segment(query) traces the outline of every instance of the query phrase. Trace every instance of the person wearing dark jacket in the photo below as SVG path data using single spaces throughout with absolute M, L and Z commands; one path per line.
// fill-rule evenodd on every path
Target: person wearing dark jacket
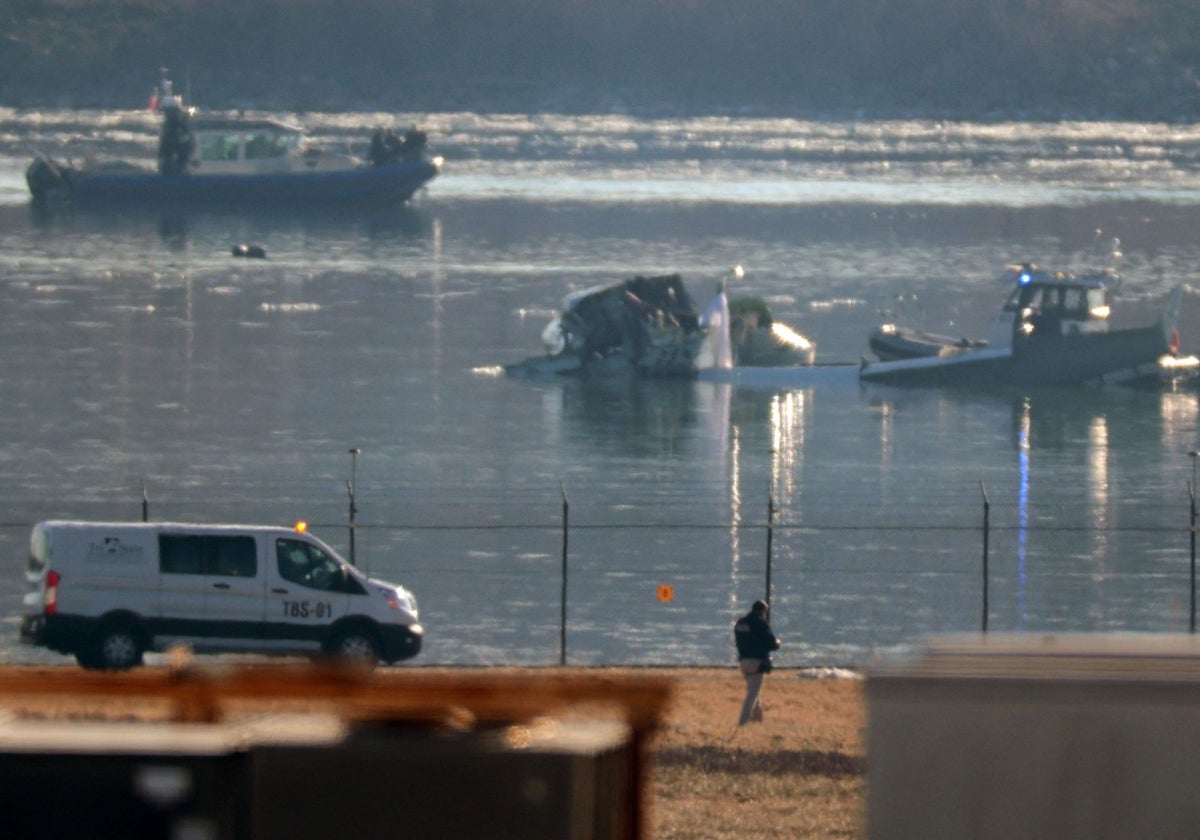
M 771 628 L 767 620 L 768 606 L 764 601 L 754 601 L 749 613 L 739 619 L 734 626 L 734 636 L 741 672 L 746 680 L 747 690 L 740 717 L 739 726 L 752 722 L 761 722 L 763 718 L 760 696 L 764 677 L 771 669 L 770 653 L 780 648 L 781 642 Z

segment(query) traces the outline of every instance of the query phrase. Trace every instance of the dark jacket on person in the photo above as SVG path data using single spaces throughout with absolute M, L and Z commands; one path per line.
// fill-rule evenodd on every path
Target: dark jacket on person
M 734 635 L 739 659 L 749 658 L 767 660 L 772 651 L 779 649 L 780 643 L 762 613 L 756 610 L 752 611 L 739 619 L 734 626 Z

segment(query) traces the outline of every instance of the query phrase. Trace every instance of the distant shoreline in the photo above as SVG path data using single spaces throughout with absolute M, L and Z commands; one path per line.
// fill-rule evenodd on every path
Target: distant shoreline
M 384 97 L 376 101 L 362 94 L 346 92 L 318 97 L 299 92 L 279 91 L 247 95 L 215 88 L 205 91 L 191 101 L 195 106 L 214 111 L 254 111 L 296 113 L 384 113 L 413 115 L 447 113 L 513 114 L 518 115 L 557 114 L 571 116 L 610 115 L 662 120 L 714 117 L 733 119 L 793 119 L 811 122 L 849 122 L 866 123 L 911 120 L 930 122 L 973 123 L 987 125 L 1016 122 L 1045 123 L 1068 122 L 1137 122 L 1189 125 L 1200 121 L 1200 103 L 1194 108 L 1133 114 L 1115 112 L 1098 104 L 1010 110 L 932 107 L 922 108 L 895 106 L 860 107 L 851 105 L 815 108 L 799 103 L 747 103 L 674 101 L 669 98 L 624 97 L 610 92 L 563 92 L 542 97 L 504 96 L 485 100 L 441 99 L 433 95 L 413 96 L 400 101 Z M 152 85 L 149 76 L 138 84 L 131 84 L 125 93 L 114 94 L 110 89 L 77 88 L 71 91 L 42 91 L 26 88 L 16 91 L 0 80 L 0 107 L 23 111 L 56 110 L 137 110 L 146 106 Z M 145 87 L 146 96 L 138 96 Z
M 1200 115 L 1200 7 L 1149 2 L 1054 4 L 965 4 L 948 0 L 902 5 L 855 0 L 832 4 L 781 4 L 772 0 L 746 0 L 735 9 L 720 0 L 626 4 L 566 4 L 527 0 L 504 4 L 467 4 L 444 0 L 367 0 L 352 8 L 326 0 L 296 6 L 268 1 L 142 4 L 100 0 L 82 6 L 62 0 L 34 0 L 0 13 L 7 35 L 0 53 L 0 105 L 19 108 L 129 108 L 145 101 L 163 65 L 195 91 L 198 104 L 220 110 L 435 112 L 622 114 L 668 118 L 699 115 L 762 116 L 868 121 L 895 119 L 994 121 L 1109 120 L 1191 122 Z

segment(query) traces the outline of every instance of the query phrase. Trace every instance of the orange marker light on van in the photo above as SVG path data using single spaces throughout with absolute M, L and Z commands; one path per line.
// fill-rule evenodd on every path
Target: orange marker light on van
M 302 520 L 296 522 L 295 526 L 295 530 L 299 533 L 304 533 L 307 529 L 307 523 Z

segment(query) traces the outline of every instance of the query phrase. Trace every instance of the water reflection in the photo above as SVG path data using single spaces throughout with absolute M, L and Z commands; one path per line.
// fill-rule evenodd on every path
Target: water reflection
M 771 474 L 770 481 L 771 495 L 779 505 L 791 508 L 795 502 L 805 455 L 805 416 L 812 399 L 811 391 L 791 391 L 773 396 L 770 407 L 769 426 L 771 438 Z
M 1087 465 L 1088 494 L 1095 519 L 1097 559 L 1103 564 L 1103 531 L 1110 523 L 1109 480 L 1109 437 L 1107 417 L 1101 414 L 1093 417 L 1088 428 L 1088 437 L 1084 455 Z
M 729 573 L 728 608 L 731 613 L 736 613 L 739 607 L 739 583 L 741 572 L 741 555 L 740 526 L 742 519 L 742 471 L 741 467 L 742 453 L 742 441 L 740 427 L 736 424 L 732 424 L 730 430 L 730 475 L 729 510 L 730 520 L 728 549 L 730 558 Z M 732 388 L 727 385 L 720 385 L 727 392 Z
M 189 235 L 187 216 L 165 212 L 160 217 L 158 227 L 159 239 L 171 250 L 182 253 L 187 251 L 191 243 L 191 239 Z
M 1101 389 L 1080 387 L 1076 389 L 1037 390 L 1027 395 L 1011 397 L 1012 439 L 1016 448 L 1028 414 L 1029 447 L 1049 451 L 1085 450 L 1088 467 L 1098 476 L 1107 472 L 1108 467 L 1093 462 L 1095 446 L 1101 446 L 1107 451 L 1126 438 L 1142 436 L 1149 426 L 1168 438 L 1179 434 L 1178 423 L 1189 416 L 1195 417 L 1196 395 L 1162 393 L 1113 387 Z
M 1194 431 L 1200 418 L 1200 392 L 1194 389 L 1166 390 L 1160 396 L 1160 410 L 1163 421 L 1161 439 L 1165 449 L 1182 453 L 1195 449 L 1195 440 Z
M 1028 558 L 1027 553 L 1029 518 L 1031 427 L 1030 402 L 1026 399 L 1019 402 L 1020 410 L 1017 414 L 1016 431 L 1015 435 L 1018 457 L 1018 469 L 1016 565 L 1015 629 L 1021 631 L 1025 629 L 1026 605 L 1028 581 Z
M 544 405 L 560 417 L 562 431 L 569 439 L 601 447 L 608 452 L 645 458 L 687 454 L 700 416 L 697 382 L 671 380 L 653 380 L 637 376 L 613 376 L 585 380 L 565 376 L 559 381 L 532 385 L 545 389 Z
M 386 208 L 339 208 L 333 211 L 283 207 L 264 212 L 232 208 L 142 207 L 121 205 L 99 209 L 64 206 L 49 208 L 32 205 L 0 206 L 0 221 L 8 238 L 27 232 L 63 238 L 77 244 L 91 241 L 103 245 L 110 251 L 133 249 L 144 258 L 151 258 L 159 247 L 174 255 L 194 252 L 228 259 L 232 244 L 247 243 L 264 245 L 269 259 L 278 259 L 295 244 L 313 246 L 323 256 L 340 257 L 353 263 L 356 249 L 365 254 L 381 247 L 421 243 L 434 236 L 436 217 L 409 205 Z
M 789 516 L 797 518 L 802 514 L 802 469 L 806 451 L 806 409 L 813 397 L 811 389 L 764 395 L 760 393 L 737 394 L 732 409 L 729 435 L 732 448 L 729 478 L 731 511 L 730 526 L 730 608 L 744 608 L 739 599 L 743 549 L 741 535 L 743 524 L 762 521 L 761 498 L 752 485 L 759 480 L 760 453 L 755 451 L 765 443 L 767 524 L 774 524 L 777 512 L 787 511 Z M 764 595 L 771 599 L 774 594 L 768 571 L 768 581 Z M 762 597 L 755 590 L 752 597 Z

